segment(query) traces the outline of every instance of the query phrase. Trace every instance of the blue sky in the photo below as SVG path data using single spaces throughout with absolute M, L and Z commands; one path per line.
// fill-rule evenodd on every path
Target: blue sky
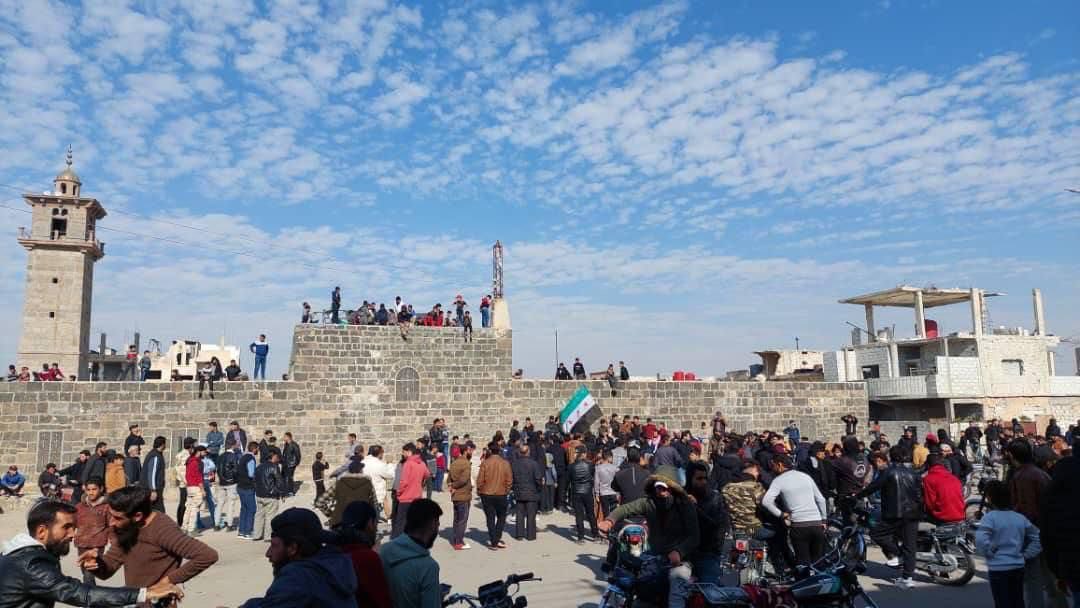
M 107 331 L 114 346 L 135 331 L 164 340 L 182 336 L 244 344 L 263 331 L 277 347 L 270 371 L 285 371 L 291 329 L 304 299 L 321 306 L 333 285 L 342 285 L 347 305 L 402 296 L 420 310 L 462 293 L 475 305 L 490 284 L 490 245 L 498 238 L 506 245 L 506 278 L 515 332 L 515 364 L 531 376 L 548 376 L 554 364 L 553 332 L 558 327 L 563 361 L 579 354 L 592 369 L 623 358 L 640 375 L 686 368 L 704 376 L 746 366 L 756 349 L 782 347 L 839 348 L 863 313 L 836 300 L 896 285 L 977 286 L 1010 294 L 990 303 L 994 324 L 1031 326 L 1030 288 L 1043 288 L 1051 332 L 1080 335 L 1080 288 L 1076 279 L 1080 196 L 1064 191 L 1080 185 L 1080 8 L 1075 2 L 607 3 L 459 3 L 186 1 L 61 3 L 0 1 L 0 201 L 20 209 L 19 191 L 48 189 L 70 142 L 85 191 L 107 207 L 108 253 L 96 269 L 93 332 Z M 0 208 L 0 297 L 11 313 L 0 323 L 0 355 L 15 358 L 26 256 L 13 237 L 28 215 Z M 968 328 L 965 309 L 933 311 L 947 332 Z M 878 321 L 910 334 L 909 314 L 881 314 Z M 1063 372 L 1073 368 L 1072 353 L 1058 357 Z

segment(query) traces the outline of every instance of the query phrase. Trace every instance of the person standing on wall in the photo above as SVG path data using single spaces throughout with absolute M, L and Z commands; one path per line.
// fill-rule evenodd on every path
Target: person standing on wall
M 331 297 L 331 323 L 335 325 L 340 323 L 339 313 L 341 306 L 341 302 L 342 298 L 341 293 L 341 288 L 337 285 L 332 292 Z
M 265 334 L 260 334 L 257 340 L 249 345 L 249 349 L 254 355 L 254 365 L 252 379 L 260 379 L 265 380 L 266 364 L 270 347 L 267 341 Z

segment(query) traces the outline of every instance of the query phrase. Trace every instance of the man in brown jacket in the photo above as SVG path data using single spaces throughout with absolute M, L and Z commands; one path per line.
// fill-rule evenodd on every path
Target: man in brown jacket
M 448 471 L 448 481 L 451 491 L 451 499 L 453 506 L 453 524 L 452 545 L 455 550 L 464 550 L 472 548 L 465 541 L 465 534 L 472 497 L 471 458 L 475 450 L 475 444 L 469 442 L 460 447 L 458 455 L 451 464 Z
M 328 517 L 330 527 L 337 527 L 341 522 L 345 511 L 349 504 L 358 501 L 366 502 L 375 508 L 378 503 L 372 479 L 364 473 L 364 462 L 355 457 L 348 465 L 348 472 L 340 476 L 333 486 L 314 505 Z
M 76 507 L 76 513 L 75 517 L 77 528 L 74 539 L 74 544 L 78 553 L 91 552 L 100 557 L 109 540 L 109 526 L 108 507 L 104 493 L 104 482 L 98 478 L 90 478 L 83 487 L 83 495 Z M 88 585 L 95 586 L 95 577 L 93 573 L 83 569 L 83 582 Z
M 489 549 L 494 550 L 506 548 L 506 544 L 501 540 L 508 508 L 507 496 L 511 488 L 513 479 L 510 465 L 500 454 L 500 450 L 497 442 L 491 442 L 488 447 L 490 454 L 480 465 L 476 486 L 486 517 L 490 540 Z
M 1021 513 L 1038 528 L 1043 525 L 1040 509 L 1043 494 L 1050 482 L 1050 476 L 1035 464 L 1032 445 L 1026 439 L 1018 438 L 1011 441 L 1007 447 L 1007 457 L 1013 469 L 1008 479 L 1009 488 L 1015 511 Z M 1025 562 L 1023 581 L 1027 606 L 1059 608 L 1066 608 L 1068 604 L 1063 592 L 1058 586 L 1056 578 L 1050 569 L 1045 555 L 1041 555 Z M 1043 593 L 1049 601 L 1045 601 Z
M 99 579 L 107 579 L 123 566 L 126 585 L 136 587 L 149 587 L 165 580 L 178 585 L 191 579 L 217 562 L 219 554 L 210 547 L 186 534 L 165 514 L 152 510 L 149 490 L 136 486 L 123 488 L 109 496 L 107 502 L 111 527 L 116 539 L 101 558 L 90 552 L 80 553 L 78 560 L 80 567 L 93 572 Z

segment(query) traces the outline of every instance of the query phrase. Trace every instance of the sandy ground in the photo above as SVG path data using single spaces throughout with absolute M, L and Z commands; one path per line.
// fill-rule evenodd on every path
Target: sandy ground
M 448 493 L 434 495 L 445 511 L 442 521 L 443 535 L 432 552 L 440 564 L 442 581 L 453 586 L 455 592 L 475 593 L 479 585 L 504 578 L 509 574 L 530 571 L 544 580 L 523 585 L 522 590 L 530 605 L 555 607 L 596 606 L 606 584 L 598 574 L 606 546 L 594 543 L 579 545 L 572 542 L 573 517 L 562 513 L 538 517 L 538 538 L 535 542 L 515 541 L 512 536 L 506 538 L 509 548 L 499 552 L 483 548 L 487 534 L 482 510 L 475 503 L 470 513 L 468 537 L 473 549 L 456 553 L 449 545 L 448 536 L 452 520 Z M 215 566 L 186 584 L 184 606 L 195 608 L 238 605 L 248 598 L 262 595 L 272 579 L 271 569 L 265 557 L 266 543 L 241 540 L 231 533 L 209 531 L 200 538 L 219 551 L 220 559 Z M 880 607 L 941 606 L 960 608 L 993 606 L 982 562 L 978 574 L 968 585 L 958 588 L 936 586 L 917 576 L 918 588 L 901 591 L 889 583 L 895 571 L 880 564 L 883 558 L 876 549 L 871 549 L 869 572 L 863 578 L 863 584 Z M 26 509 L 4 503 L 6 513 L 0 516 L 0 539 L 6 540 L 23 529 Z M 308 487 L 285 505 L 310 507 L 313 491 Z M 78 577 L 73 555 L 64 560 L 64 573 Z M 175 513 L 176 497 L 166 501 L 167 510 Z M 123 580 L 117 575 L 115 585 Z

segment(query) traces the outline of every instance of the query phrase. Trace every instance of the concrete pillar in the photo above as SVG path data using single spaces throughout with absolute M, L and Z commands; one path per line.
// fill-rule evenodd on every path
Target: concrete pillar
M 1034 317 L 1034 322 L 1035 324 L 1033 334 L 1039 336 L 1045 335 L 1046 331 L 1045 324 L 1045 318 L 1041 290 L 1036 288 L 1032 290 L 1033 297 Z
M 915 300 L 914 304 L 915 314 L 916 337 L 921 338 L 926 338 L 925 323 L 925 319 L 923 295 L 922 289 L 915 292 Z
M 974 337 L 981 337 L 983 333 L 983 320 L 982 297 L 981 290 L 975 288 L 971 288 L 970 293 L 971 310 L 973 330 Z
M 877 336 L 874 322 L 873 305 L 868 303 L 864 305 L 867 330 L 869 334 L 869 341 L 873 342 L 877 341 Z
M 900 377 L 898 346 L 895 341 L 889 344 L 890 377 L 895 378 Z
M 496 329 L 511 329 L 511 323 L 508 303 L 503 297 L 495 297 L 492 302 L 492 327 Z

